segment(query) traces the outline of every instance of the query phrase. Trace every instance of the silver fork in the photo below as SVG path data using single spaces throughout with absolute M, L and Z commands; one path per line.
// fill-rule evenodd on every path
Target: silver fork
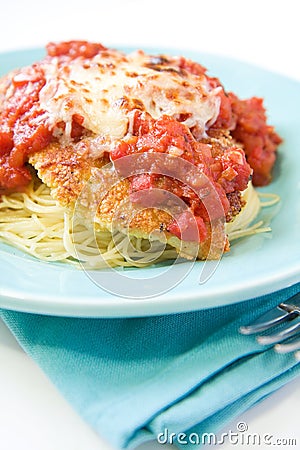
M 248 335 L 265 332 L 282 324 L 287 324 L 274 334 L 259 334 L 256 339 L 261 345 L 274 345 L 275 351 L 282 354 L 291 352 L 295 352 L 295 357 L 300 361 L 300 292 L 284 302 L 280 304 L 260 317 L 249 325 L 240 327 L 239 331 L 243 334 Z

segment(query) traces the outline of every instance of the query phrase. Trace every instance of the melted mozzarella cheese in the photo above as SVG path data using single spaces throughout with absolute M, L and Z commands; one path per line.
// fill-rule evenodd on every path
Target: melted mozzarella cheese
M 40 93 L 40 106 L 48 115 L 48 125 L 54 128 L 57 124 L 64 122 L 66 126 L 60 139 L 70 139 L 72 120 L 74 113 L 83 117 L 83 126 L 96 135 L 114 139 L 123 138 L 129 130 L 130 120 L 130 110 L 137 108 L 147 112 L 156 120 L 164 114 L 177 118 L 186 116 L 185 124 L 189 127 L 197 127 L 197 135 L 205 135 L 205 130 L 214 123 L 219 113 L 220 101 L 218 94 L 219 88 L 213 89 L 209 86 L 206 75 L 194 75 L 174 67 L 172 71 L 172 62 L 170 58 L 170 66 L 161 70 L 155 70 L 151 64 L 151 57 L 140 51 L 127 55 L 114 50 L 107 50 L 88 60 L 77 58 L 69 62 L 60 61 L 56 58 L 46 59 L 42 66 L 46 77 L 46 83 Z

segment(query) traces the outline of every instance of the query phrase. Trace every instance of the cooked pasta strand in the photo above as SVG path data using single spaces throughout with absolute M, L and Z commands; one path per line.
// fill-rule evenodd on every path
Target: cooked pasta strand
M 11 244 L 37 258 L 46 261 L 61 261 L 76 264 L 82 263 L 86 267 L 94 268 L 117 267 L 142 267 L 168 259 L 176 259 L 177 255 L 176 250 L 169 246 L 162 248 L 162 244 L 130 236 L 130 238 L 121 232 L 113 233 L 106 231 L 95 231 L 94 227 L 89 226 L 72 219 L 72 214 L 63 207 L 51 197 L 50 189 L 44 183 L 36 186 L 33 182 L 26 193 L 16 193 L 9 195 L 3 195 L 0 204 L 0 239 Z M 279 201 L 279 197 L 273 194 L 257 194 L 251 183 L 243 195 L 246 205 L 231 223 L 226 223 L 226 231 L 230 241 L 246 236 L 270 231 L 270 227 L 268 227 L 261 221 L 251 225 L 262 207 L 271 206 Z

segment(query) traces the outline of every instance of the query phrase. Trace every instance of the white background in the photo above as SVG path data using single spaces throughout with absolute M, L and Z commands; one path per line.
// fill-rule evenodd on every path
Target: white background
M 40 2 L 32 0 L 1 0 L 0 18 L 0 49 L 8 49 L 40 46 L 52 40 L 86 39 L 113 45 L 127 44 L 138 47 L 145 45 L 192 49 L 237 57 L 284 73 L 300 77 L 299 48 L 300 37 L 299 30 L 299 13 L 297 0 L 253 0 L 249 1 L 227 0 L 100 0 L 75 0 L 71 1 L 55 0 Z
M 8 2 L 0 0 L 0 51 L 23 48 L 42 46 L 49 41 L 80 39 L 94 40 L 107 45 L 166 47 L 181 49 L 189 49 L 230 56 L 279 72 L 300 80 L 300 59 L 299 55 L 300 33 L 300 24 L 297 0 L 252 0 L 248 2 L 235 0 L 180 0 L 110 0 L 94 2 L 89 0 L 66 2 L 55 0 L 49 2 L 16 0 Z M 109 450 L 108 446 L 80 419 L 36 366 L 20 348 L 4 325 L 0 322 L 0 450 Z M 300 399 L 300 381 L 296 380 L 244 415 L 242 419 L 246 421 L 253 433 L 269 433 L 279 437 L 297 438 L 300 447 L 299 419 Z M 155 450 L 155 443 L 142 447 Z M 223 449 L 235 448 L 224 444 Z M 285 449 L 296 449 L 292 446 L 284 446 Z

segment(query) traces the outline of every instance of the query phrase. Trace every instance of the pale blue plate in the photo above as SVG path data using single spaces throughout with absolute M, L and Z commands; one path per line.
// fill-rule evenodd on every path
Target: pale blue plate
M 200 284 L 199 279 L 203 266 L 203 262 L 197 262 L 186 275 L 175 287 L 153 297 L 138 299 L 123 298 L 112 294 L 103 289 L 82 271 L 64 264 L 48 263 L 40 262 L 5 244 L 0 244 L 0 307 L 30 312 L 59 315 L 105 317 L 144 316 L 180 312 L 213 307 L 241 301 L 286 287 L 300 280 L 300 115 L 299 111 L 300 99 L 300 83 L 285 77 L 242 62 L 217 56 L 184 52 L 207 67 L 210 73 L 219 77 L 228 90 L 232 90 L 242 97 L 257 96 L 264 97 L 270 121 L 285 140 L 280 148 L 279 157 L 272 184 L 262 190 L 279 194 L 282 202 L 272 214 L 272 233 L 248 237 L 234 243 L 230 253 L 224 256 L 214 273 L 204 284 Z M 158 293 L 161 282 L 161 292 L 165 288 L 162 277 L 166 270 L 166 267 L 154 267 L 147 269 L 135 269 L 130 271 L 130 275 L 136 278 L 135 284 L 137 293 L 152 286 Z M 43 54 L 42 50 L 19 51 L 0 54 L 0 71 L 2 75 L 12 69 L 38 60 Z M 122 289 L 122 279 L 116 280 L 114 273 L 106 272 L 104 285 L 113 288 L 119 283 L 118 290 Z M 177 265 L 172 268 L 174 280 L 183 266 Z M 153 53 L 168 53 L 167 49 L 149 49 Z

